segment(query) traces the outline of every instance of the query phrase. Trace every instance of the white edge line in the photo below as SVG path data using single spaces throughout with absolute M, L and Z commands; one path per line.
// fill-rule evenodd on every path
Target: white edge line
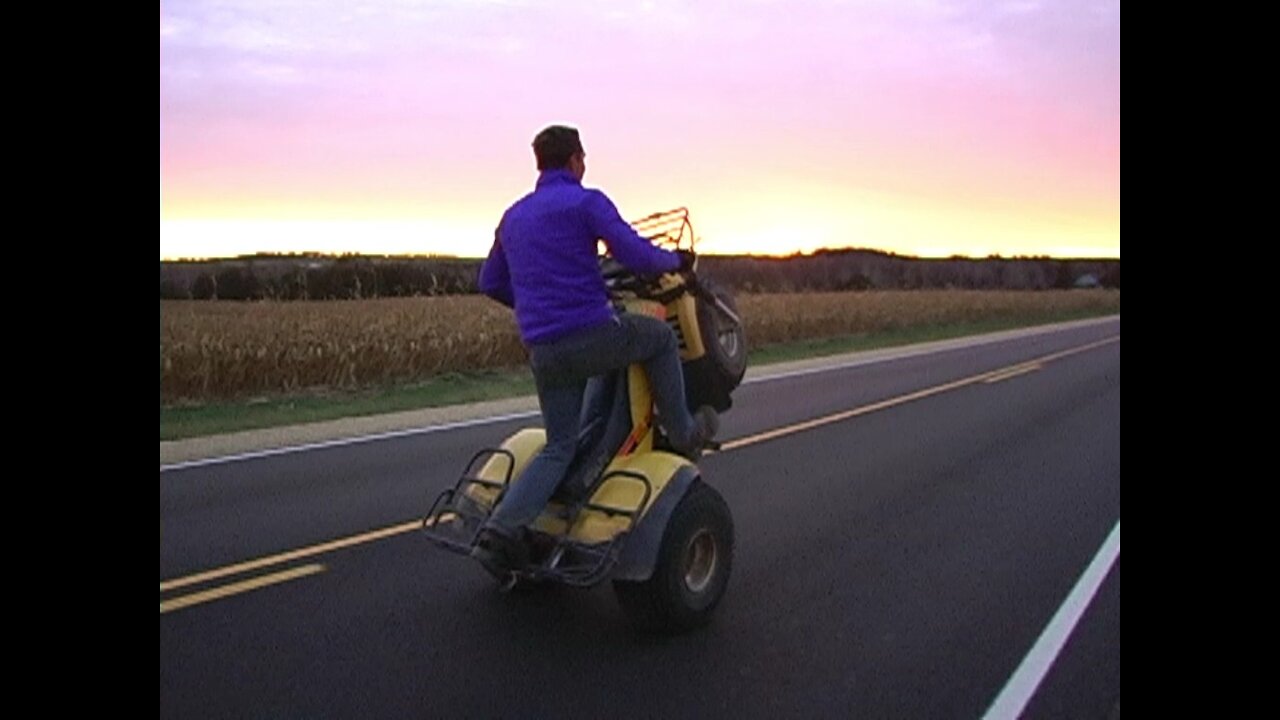
M 160 472 L 179 470 L 327 448 L 470 427 L 538 416 L 540 411 L 535 410 L 518 413 L 480 418 L 450 423 L 305 444 L 174 463 L 160 466 Z M 744 379 L 742 385 L 753 384 L 841 370 L 990 344 L 1114 321 L 1119 316 L 1108 316 L 1095 320 L 1081 321 L 1080 324 L 1062 328 L 1033 329 L 1025 334 L 987 338 L 967 344 L 902 352 L 881 357 L 861 359 L 843 363 Z
M 161 472 L 253 459 L 374 441 L 450 430 L 532 417 L 539 415 L 540 411 L 534 410 L 517 413 L 479 418 L 438 425 L 392 431 L 362 436 L 263 450 L 169 464 L 160 466 Z
M 1029 652 L 985 714 L 983 720 L 1012 720 L 1021 714 L 1064 646 L 1067 640 L 1100 587 L 1120 553 L 1120 520 L 1116 524 L 1092 561 Z
M 1034 328 L 1025 328 L 1025 332 L 1013 331 L 1005 331 L 992 337 L 976 339 L 972 342 L 914 350 L 909 350 L 880 357 L 859 359 L 843 363 L 761 376 L 744 380 L 744 385 L 803 376 L 825 372 L 848 369 L 890 361 L 895 361 L 956 350 L 966 349 L 1030 337 L 1098 325 L 1117 320 L 1119 316 L 1107 316 L 1103 318 L 1078 321 L 1068 327 Z M 957 337 L 957 342 L 964 339 Z

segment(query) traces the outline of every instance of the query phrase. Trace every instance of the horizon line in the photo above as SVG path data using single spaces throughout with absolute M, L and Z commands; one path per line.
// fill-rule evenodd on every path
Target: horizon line
M 913 260 L 1048 260 L 1067 261 L 1119 261 L 1121 256 L 1059 256 L 1044 254 L 1029 254 L 1007 255 L 994 253 L 983 256 L 974 256 L 961 253 L 933 256 L 913 255 L 866 247 L 824 248 L 807 251 L 795 251 L 783 254 L 746 252 L 742 253 L 700 253 L 701 257 L 722 258 L 774 259 L 793 259 L 820 255 L 862 252 L 884 255 L 895 258 Z M 160 262 L 211 262 L 262 259 L 324 259 L 363 258 L 425 260 L 435 259 L 484 261 L 485 256 L 461 255 L 434 253 L 375 253 L 308 251 L 261 251 L 252 253 L 235 255 L 194 257 L 186 256 L 160 258 Z

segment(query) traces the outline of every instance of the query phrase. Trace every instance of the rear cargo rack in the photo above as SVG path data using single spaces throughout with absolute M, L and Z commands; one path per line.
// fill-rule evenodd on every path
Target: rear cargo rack
M 653 495 L 652 482 L 642 474 L 627 470 L 615 470 L 604 475 L 597 487 L 614 478 L 637 482 L 644 486 L 640 501 L 633 509 L 584 501 L 575 504 L 559 515 L 566 523 L 566 534 L 556 535 L 530 529 L 531 543 L 536 551 L 534 564 L 512 571 L 514 579 L 553 580 L 572 586 L 589 587 L 601 582 L 616 564 L 622 543 L 635 527 Z M 502 497 L 510 481 L 515 460 L 511 452 L 501 449 L 485 449 L 473 456 L 462 476 L 453 487 L 445 489 L 435 499 L 422 521 L 422 526 L 429 540 L 438 546 L 456 554 L 469 555 L 481 528 Z M 571 539 L 567 533 L 585 511 L 599 512 L 609 517 L 625 517 L 627 526 L 603 543 L 588 543 Z M 480 459 L 497 455 L 505 456 L 508 460 L 503 482 L 480 478 L 472 471 Z M 501 489 L 500 494 L 488 508 L 467 495 L 465 489 L 472 485 Z
M 429 540 L 445 549 L 460 554 L 469 554 L 480 528 L 506 492 L 515 464 L 514 453 L 501 448 L 487 448 L 477 452 L 467 464 L 462 475 L 452 488 L 447 488 L 436 497 L 422 521 L 422 526 Z M 503 456 L 507 461 L 502 482 L 479 477 L 476 468 L 479 459 Z M 467 495 L 465 489 L 473 485 L 497 489 L 498 494 L 488 509 Z
M 570 529 L 583 511 L 596 511 L 611 517 L 626 517 L 627 526 L 605 542 L 592 544 L 571 540 L 568 535 L 552 536 L 539 533 L 555 543 L 544 562 L 518 574 L 535 580 L 550 579 L 573 586 L 590 587 L 602 581 L 616 564 L 622 544 L 638 522 L 652 495 L 653 487 L 648 478 L 642 474 L 626 470 L 616 470 L 605 474 L 598 485 L 602 486 L 612 478 L 623 478 L 640 483 L 644 489 L 640 502 L 632 509 L 594 503 L 587 501 L 577 505 L 568 526 Z

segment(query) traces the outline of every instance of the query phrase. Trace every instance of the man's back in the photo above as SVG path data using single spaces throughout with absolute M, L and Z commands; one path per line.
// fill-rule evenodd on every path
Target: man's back
M 548 170 L 540 174 L 535 190 L 512 205 L 501 219 L 496 245 L 480 274 L 480 290 L 493 296 L 509 288 L 522 338 L 532 344 L 549 342 L 581 330 L 607 323 L 614 317 L 597 259 L 597 240 L 603 239 L 616 259 L 637 272 L 655 273 L 673 270 L 680 265 L 678 256 L 653 246 L 622 220 L 614 204 L 599 190 L 584 188 L 573 174 L 564 170 Z

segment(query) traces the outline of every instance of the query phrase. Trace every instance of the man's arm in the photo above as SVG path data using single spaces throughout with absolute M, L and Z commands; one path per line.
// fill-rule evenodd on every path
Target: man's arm
M 590 230 L 604 240 L 613 256 L 625 266 L 635 272 L 653 274 L 675 271 L 681 267 L 681 259 L 677 254 L 658 247 L 640 235 L 626 222 L 622 219 L 615 206 L 603 193 L 597 190 L 588 190 L 584 206 Z
M 478 280 L 478 287 L 482 293 L 508 307 L 514 307 L 514 298 L 508 264 L 501 243 L 500 233 L 501 225 L 495 231 L 493 244 L 490 253 L 480 268 Z

